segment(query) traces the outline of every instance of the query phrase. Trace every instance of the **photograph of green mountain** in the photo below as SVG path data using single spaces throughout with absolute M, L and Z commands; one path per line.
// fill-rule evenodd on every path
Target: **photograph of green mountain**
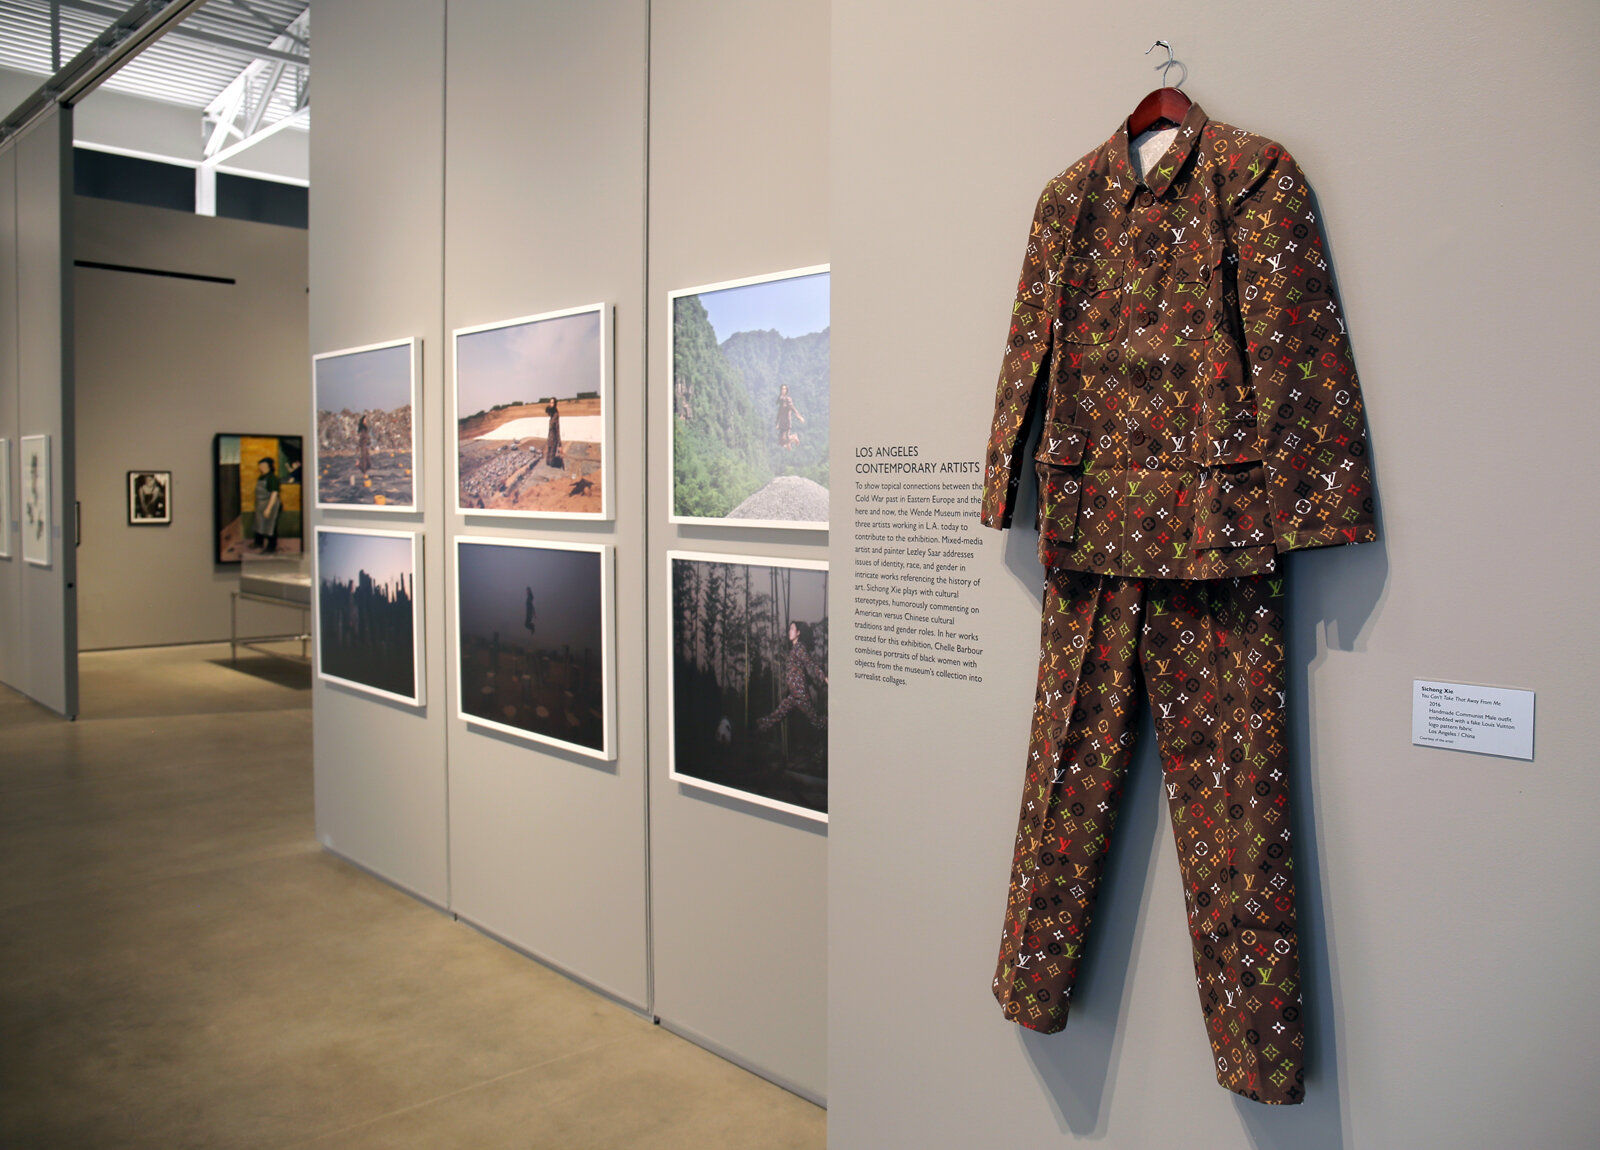
M 828 517 L 829 449 L 829 271 L 823 267 L 672 292 L 671 372 L 673 435 L 673 522 L 718 522 L 738 525 L 826 529 Z

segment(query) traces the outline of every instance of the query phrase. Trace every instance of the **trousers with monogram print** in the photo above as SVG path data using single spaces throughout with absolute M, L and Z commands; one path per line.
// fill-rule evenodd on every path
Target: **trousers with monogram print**
M 1282 576 L 1270 573 L 1204 581 L 1136 579 L 1049 567 L 1042 616 L 1041 653 L 1027 772 L 994 992 L 1009 1019 L 1041 1032 L 1063 1029 L 1137 729 L 1141 693 L 1151 706 L 1183 883 L 1201 1009 L 1221 1086 L 1262 1103 L 1299 1103 L 1303 1097 L 1303 1036 L 1286 771 Z

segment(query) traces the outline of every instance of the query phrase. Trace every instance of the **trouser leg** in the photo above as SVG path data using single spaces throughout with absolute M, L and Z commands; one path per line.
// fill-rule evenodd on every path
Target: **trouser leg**
M 1210 582 L 1151 582 L 1140 652 L 1155 723 L 1182 875 L 1201 1004 L 1220 1085 L 1260 1102 L 1297 1103 L 1303 1099 L 1303 1036 L 1288 804 L 1281 576 L 1263 575 Z
M 1008 1018 L 1031 1029 L 1052 1033 L 1063 1028 L 1082 947 L 1091 918 L 1131 747 L 1136 712 L 1138 616 L 1141 582 L 1051 569 L 1047 573 L 1041 624 L 1041 653 L 1027 769 L 1001 947 L 993 989 Z

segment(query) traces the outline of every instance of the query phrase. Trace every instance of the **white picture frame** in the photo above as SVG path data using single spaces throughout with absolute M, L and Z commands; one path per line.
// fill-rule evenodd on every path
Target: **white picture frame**
M 664 628 L 669 663 L 667 677 L 667 748 L 668 778 L 680 784 L 823 823 L 829 822 L 827 775 L 823 775 L 821 808 L 779 797 L 786 789 L 795 797 L 805 797 L 797 780 L 807 777 L 801 772 L 786 772 L 781 780 L 768 770 L 753 772 L 755 782 L 766 787 L 765 792 L 707 776 L 729 772 L 703 769 L 698 775 L 682 758 L 681 742 L 716 746 L 726 768 L 743 746 L 752 748 L 744 754 L 746 770 L 770 751 L 757 749 L 751 731 L 780 711 L 793 714 L 793 707 L 770 710 L 762 703 L 757 709 L 768 711 L 764 716 L 750 715 L 757 721 L 736 723 L 724 710 L 712 726 L 710 711 L 706 711 L 694 732 L 680 733 L 679 696 L 693 690 L 698 696 L 687 706 L 703 710 L 705 668 L 681 666 L 679 643 L 679 564 L 702 564 L 734 569 L 774 569 L 782 571 L 822 573 L 821 586 L 806 589 L 805 614 L 817 614 L 824 625 L 828 622 L 827 599 L 829 562 L 822 560 L 678 550 L 666 551 L 669 608 Z M 807 731 L 813 760 L 820 744 L 823 770 L 827 763 L 826 727 Z M 747 680 L 753 682 L 749 659 L 751 599 L 746 595 L 743 607 L 747 629 L 742 640 Z M 798 620 L 789 613 L 789 622 L 806 622 L 812 629 L 813 648 L 806 653 L 816 661 L 815 619 Z M 681 674 L 702 680 L 699 685 L 678 682 Z M 779 662 L 769 659 L 768 673 L 776 678 Z M 787 678 L 789 654 L 785 651 L 782 663 L 783 677 Z M 728 603 L 732 598 L 725 584 L 721 602 Z M 822 654 L 822 676 L 826 678 L 827 653 Z M 717 632 L 726 642 L 727 623 Z M 718 696 L 726 696 L 725 685 L 718 683 Z M 823 628 L 822 641 L 828 642 L 830 628 Z M 712 731 L 709 741 L 703 736 L 702 727 Z M 736 658 L 730 672 L 741 673 Z M 810 726 L 803 712 L 799 721 Z M 785 635 L 779 642 L 795 643 Z M 787 682 L 783 684 L 785 695 L 789 694 Z M 723 697 L 712 701 L 722 704 Z
M 415 707 L 426 705 L 426 667 L 424 593 L 424 537 L 421 532 L 317 525 L 313 542 L 313 630 L 315 673 L 319 679 L 358 692 Z M 330 609 L 360 610 L 353 593 L 348 604 L 335 602 L 345 596 L 323 587 L 327 574 L 344 575 L 364 571 L 363 562 L 385 565 L 379 578 L 395 573 L 409 577 L 409 612 L 411 670 L 409 690 L 393 675 L 393 652 L 360 651 L 355 645 L 330 642 L 340 623 L 330 615 Z M 364 555 L 361 540 L 389 540 L 404 545 L 400 548 L 373 546 Z M 340 540 L 350 540 L 349 554 L 334 555 L 325 546 Z M 338 650 L 334 670 L 329 668 L 330 647 Z M 365 678 L 357 677 L 358 670 L 367 672 Z M 351 581 L 359 587 L 359 576 Z
M 55 527 L 53 512 L 53 484 L 50 436 L 46 435 L 21 436 L 20 471 L 22 506 L 21 526 L 22 542 L 21 550 L 24 562 L 38 567 L 50 567 L 52 563 L 53 539 Z
M 614 616 L 614 547 L 609 544 L 481 535 L 455 536 L 455 647 L 456 717 L 470 725 L 607 762 L 616 759 Z M 537 636 L 536 604 L 543 603 L 547 619 L 553 615 L 598 645 L 600 714 L 597 732 L 582 740 L 583 713 L 592 709 L 581 696 L 594 688 L 584 667 L 575 667 L 569 652 L 563 666 L 548 666 L 537 650 L 514 654 L 509 633 L 506 637 L 505 654 L 524 665 L 501 680 L 499 630 L 493 629 L 493 651 L 487 676 L 468 666 L 467 644 L 480 650 L 487 645 L 483 632 L 492 623 L 468 620 L 461 607 L 468 597 L 477 609 L 492 602 L 494 582 L 503 582 L 508 598 L 505 609 L 512 614 L 521 607 L 530 635 Z M 589 573 L 587 560 L 538 572 L 537 561 L 529 557 L 514 579 L 506 580 L 513 554 L 531 552 L 591 556 L 598 597 L 598 621 L 588 618 L 594 611 L 587 584 Z M 469 695 L 477 702 L 490 695 L 499 704 L 520 694 L 523 700 L 509 709 L 528 715 L 528 726 L 485 714 L 486 707 L 468 708 Z M 557 672 L 566 687 L 579 683 L 569 708 L 534 702 L 536 691 L 555 690 Z M 545 581 L 536 596 L 532 582 L 525 583 L 528 599 L 524 608 L 516 584 L 543 577 Z M 577 578 L 578 592 L 553 588 L 553 581 Z M 564 721 L 572 725 L 573 739 L 554 734 Z M 464 566 L 469 560 L 479 567 L 469 575 Z M 537 717 L 536 708 L 552 712 L 546 718 Z M 507 555 L 491 558 L 490 551 L 505 551 Z M 551 595 L 566 596 L 551 603 Z
M 313 505 L 316 509 L 386 513 L 414 513 L 422 509 L 418 494 L 423 489 L 422 414 L 422 338 L 410 337 L 320 353 L 312 356 L 312 433 L 308 475 L 313 489 Z M 405 396 L 410 439 L 403 459 L 391 444 L 379 478 L 380 488 L 405 489 L 403 497 L 372 490 L 371 468 L 362 469 L 361 420 L 371 414 L 393 415 L 400 407 L 366 407 L 365 403 L 388 403 Z M 372 457 L 371 439 L 382 432 L 368 431 L 367 459 Z M 350 447 L 350 451 L 333 452 L 324 442 Z M 341 494 L 357 494 L 362 498 L 341 499 L 329 497 Z M 348 492 L 339 486 L 338 479 L 345 479 Z M 364 405 L 352 411 L 350 401 Z M 330 405 L 346 400 L 337 410 Z M 355 487 L 359 470 L 362 486 Z M 394 473 L 403 471 L 403 483 Z M 397 438 L 391 429 L 386 438 Z
M 821 264 L 668 291 L 667 301 L 667 347 L 665 411 L 667 422 L 666 485 L 669 523 L 725 527 L 825 531 L 829 528 L 826 506 L 831 480 L 821 485 L 822 518 L 775 518 L 754 514 L 730 514 L 749 502 L 782 503 L 781 498 L 762 499 L 771 485 L 803 478 L 790 469 L 773 475 L 765 487 L 741 497 L 741 502 L 718 515 L 682 512 L 680 505 L 692 497 L 687 491 L 680 492 L 678 427 L 680 414 L 687 408 L 693 418 L 693 397 L 680 394 L 680 379 L 677 312 L 681 299 L 708 296 L 825 277 L 824 292 L 831 290 L 831 264 Z M 828 326 L 819 331 L 786 333 L 777 312 L 783 310 L 774 291 L 774 311 L 763 312 L 761 307 L 729 309 L 730 315 L 743 314 L 747 323 L 780 325 L 775 328 L 784 339 L 800 340 L 831 332 L 831 302 L 828 306 Z M 821 435 L 822 473 L 827 477 L 831 463 L 826 406 L 812 406 L 811 413 L 797 413 L 810 443 Z M 768 437 L 776 441 L 787 422 L 798 444 L 802 436 L 777 409 L 769 437 L 765 414 L 756 415 L 756 425 L 768 449 L 769 461 L 785 459 L 792 448 L 765 442 Z M 735 331 L 713 333 L 721 348 L 733 336 L 747 331 L 742 326 Z M 732 502 L 737 493 L 710 493 L 707 497 L 715 501 Z M 815 502 L 818 494 L 806 487 L 807 502 Z M 826 396 L 831 390 L 831 380 L 821 389 Z M 746 383 L 753 392 L 760 389 L 756 383 Z M 728 324 L 740 321 L 729 317 Z
M 12 512 L 12 503 L 11 440 L 7 438 L 0 438 L 0 559 L 11 559 L 13 555 L 12 537 L 15 521 Z
M 458 515 L 525 519 L 607 521 L 614 519 L 613 476 L 614 306 L 601 302 L 460 328 L 452 330 L 449 408 L 451 422 L 449 507 Z M 520 453 L 527 442 L 526 454 L 539 453 L 517 473 L 539 483 L 513 498 L 512 505 L 489 505 L 488 501 L 509 498 L 491 489 L 497 461 L 490 454 Z M 554 405 L 568 401 L 570 410 L 559 415 L 560 472 L 548 465 L 549 400 Z M 463 455 L 472 443 L 473 464 L 464 480 Z M 511 408 L 534 408 L 520 417 Z M 518 382 L 526 372 L 537 382 Z M 510 429 L 523 426 L 528 430 L 521 436 Z M 600 491 L 597 499 L 592 495 L 596 477 Z M 578 388 L 573 397 L 555 394 Z M 591 447 L 598 450 L 599 462 L 592 459 Z M 596 319 L 591 335 L 587 317 Z M 587 410 L 597 399 L 599 412 Z M 477 409 L 464 416 L 463 405 Z M 476 489 L 464 492 L 464 481 Z

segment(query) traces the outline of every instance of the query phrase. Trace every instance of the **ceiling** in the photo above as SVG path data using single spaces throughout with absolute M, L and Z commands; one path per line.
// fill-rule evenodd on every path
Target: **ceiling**
M 256 59 L 277 63 L 288 57 L 303 58 L 303 64 L 287 67 L 288 76 L 277 88 L 261 122 L 267 125 L 294 112 L 296 73 L 309 74 L 309 43 L 281 42 L 282 48 L 271 47 L 284 30 L 310 6 L 310 0 L 209 0 L 121 68 L 102 85 L 106 89 L 188 107 L 205 108 Z M 51 75 L 51 0 L 0 0 L 0 66 L 44 76 Z M 69 60 L 131 5 L 131 0 L 60 0 L 61 62 Z M 303 112 L 295 127 L 308 127 L 308 116 Z

